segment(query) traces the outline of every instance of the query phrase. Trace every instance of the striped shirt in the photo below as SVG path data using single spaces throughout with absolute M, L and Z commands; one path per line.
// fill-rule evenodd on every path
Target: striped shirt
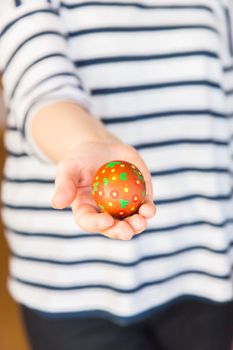
M 2 216 L 11 253 L 8 284 L 9 291 L 16 301 L 51 317 L 98 315 L 126 324 L 143 317 L 160 308 L 186 298 L 222 303 L 233 299 L 233 65 L 233 0 L 55 0 L 19 1 L 7 0 L 0 3 L 0 66 L 3 77 L 4 95 L 7 111 L 7 129 L 5 133 L 5 146 L 8 154 L 5 166 L 2 188 Z M 53 193 L 56 167 L 36 145 L 30 133 L 30 121 L 37 110 L 48 103 L 63 100 L 73 101 L 88 109 L 93 116 L 100 119 L 110 131 L 126 143 L 136 148 L 145 161 L 151 173 L 154 190 L 154 198 L 158 211 L 154 218 L 150 219 L 146 230 L 127 241 L 109 239 L 99 233 L 85 233 L 74 221 L 70 207 L 61 211 L 51 208 L 50 204 Z

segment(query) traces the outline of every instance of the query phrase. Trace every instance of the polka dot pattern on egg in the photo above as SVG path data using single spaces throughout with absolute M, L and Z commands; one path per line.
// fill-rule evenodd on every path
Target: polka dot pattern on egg
M 114 217 L 119 219 L 123 219 L 136 213 L 145 200 L 146 190 L 145 180 L 142 174 L 136 166 L 129 162 L 121 160 L 114 160 L 102 165 L 97 171 L 92 182 L 92 195 L 100 211 L 108 213 Z

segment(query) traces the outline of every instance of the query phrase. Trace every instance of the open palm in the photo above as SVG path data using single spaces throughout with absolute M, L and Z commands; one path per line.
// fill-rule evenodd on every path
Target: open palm
M 150 173 L 145 163 L 136 150 L 130 146 L 120 142 L 111 142 L 100 141 L 96 142 L 89 142 L 81 144 L 78 148 L 61 160 L 58 165 L 55 186 L 56 192 L 52 201 L 53 208 L 62 209 L 71 205 L 74 217 L 77 224 L 84 230 L 90 232 L 98 232 L 111 238 L 128 240 L 134 235 L 140 233 L 146 228 L 148 219 L 155 215 L 156 209 L 153 203 L 153 191 Z M 138 213 L 121 220 L 112 217 L 110 214 L 101 212 L 94 200 L 91 193 L 92 180 L 98 168 L 103 164 L 114 159 L 119 159 L 127 161 L 136 165 L 140 170 L 144 177 L 146 186 L 146 194 L 145 201 L 140 207 Z

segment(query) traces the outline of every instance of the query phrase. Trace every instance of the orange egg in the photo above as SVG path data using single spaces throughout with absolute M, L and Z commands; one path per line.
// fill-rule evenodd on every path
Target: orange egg
M 123 219 L 136 213 L 145 200 L 146 190 L 145 181 L 143 176 L 139 169 L 133 164 L 129 162 L 121 160 L 114 160 L 102 165 L 97 171 L 92 181 L 92 194 L 95 201 L 101 211 L 106 212 L 118 219 Z

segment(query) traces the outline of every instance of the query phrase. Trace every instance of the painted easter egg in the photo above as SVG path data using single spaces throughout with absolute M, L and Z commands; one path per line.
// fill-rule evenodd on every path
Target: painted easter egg
M 97 171 L 92 182 L 92 194 L 96 203 L 102 212 L 106 212 L 118 219 L 123 219 L 136 213 L 145 200 L 146 190 L 145 181 L 143 176 L 139 169 L 133 164 L 129 162 L 121 160 L 114 160 L 102 165 Z

